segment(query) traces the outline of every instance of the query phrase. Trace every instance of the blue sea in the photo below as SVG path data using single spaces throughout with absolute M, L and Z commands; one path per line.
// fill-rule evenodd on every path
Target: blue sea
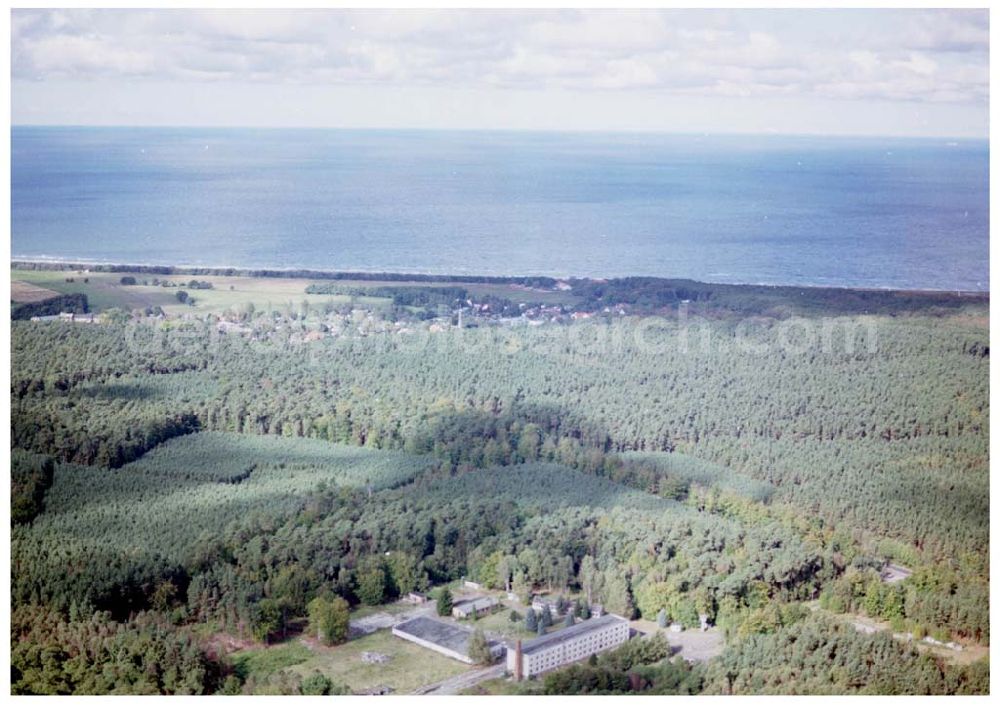
M 613 276 L 642 275 L 690 278 L 713 282 L 988 290 L 988 145 L 986 141 L 672 135 L 396 131 L 15 127 L 12 131 L 12 256 L 20 258 L 136 263 L 493 275 Z

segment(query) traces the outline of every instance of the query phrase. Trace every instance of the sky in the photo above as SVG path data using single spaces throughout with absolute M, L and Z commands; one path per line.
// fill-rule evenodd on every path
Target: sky
M 576 130 L 986 137 L 988 133 L 989 63 L 989 18 L 986 10 L 771 10 L 637 11 L 307 10 L 295 11 L 97 10 L 14 10 L 11 15 L 13 124 Z

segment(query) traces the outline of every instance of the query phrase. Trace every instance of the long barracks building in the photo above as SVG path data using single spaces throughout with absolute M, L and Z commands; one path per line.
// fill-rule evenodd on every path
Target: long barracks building
M 507 650 L 507 668 L 517 681 L 587 658 L 591 655 L 613 648 L 626 642 L 630 635 L 630 626 L 624 618 L 611 614 L 583 621 L 572 626 L 522 643 L 518 641 L 516 646 Z

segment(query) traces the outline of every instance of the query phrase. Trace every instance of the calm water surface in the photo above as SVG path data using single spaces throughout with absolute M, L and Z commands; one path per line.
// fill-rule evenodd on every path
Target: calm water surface
M 976 290 L 988 290 L 988 144 L 984 141 L 522 133 L 15 127 L 12 131 L 12 256 L 158 264 L 220 265 L 462 274 L 588 276 L 650 275 L 693 278 L 707 281 Z

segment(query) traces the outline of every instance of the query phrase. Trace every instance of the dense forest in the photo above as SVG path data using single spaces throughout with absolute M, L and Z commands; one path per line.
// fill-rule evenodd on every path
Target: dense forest
M 12 628 L 14 689 L 18 692 L 233 692 L 248 689 L 240 676 L 198 641 L 198 626 L 213 626 L 249 640 L 266 641 L 292 630 L 318 596 L 372 605 L 464 576 L 528 596 L 533 589 L 580 592 L 619 614 L 654 619 L 661 612 L 690 627 L 705 613 L 727 633 L 724 655 L 695 670 L 667 658 L 615 653 L 529 688 L 572 693 L 983 692 L 989 680 L 986 665 L 959 668 L 915 652 L 885 634 L 866 637 L 801 607 L 815 601 L 828 613 L 857 612 L 914 633 L 986 644 L 989 640 L 988 330 L 979 314 L 924 295 L 844 293 L 833 310 L 850 316 L 789 316 L 818 307 L 819 295 L 790 298 L 768 288 L 697 290 L 655 287 L 632 283 L 630 303 L 657 308 L 683 299 L 714 303 L 688 321 L 658 316 L 603 318 L 542 326 L 487 326 L 351 336 L 303 337 L 324 327 L 324 309 L 240 312 L 268 336 L 224 334 L 211 317 L 159 318 L 112 312 L 101 325 L 19 321 L 12 324 Z M 401 307 L 450 307 L 470 294 L 458 285 L 378 290 Z M 616 284 L 572 283 L 578 296 L 601 305 L 621 304 Z M 915 570 L 901 585 L 885 585 L 878 571 L 890 559 Z M 741 320 L 724 314 L 741 308 L 769 314 Z

